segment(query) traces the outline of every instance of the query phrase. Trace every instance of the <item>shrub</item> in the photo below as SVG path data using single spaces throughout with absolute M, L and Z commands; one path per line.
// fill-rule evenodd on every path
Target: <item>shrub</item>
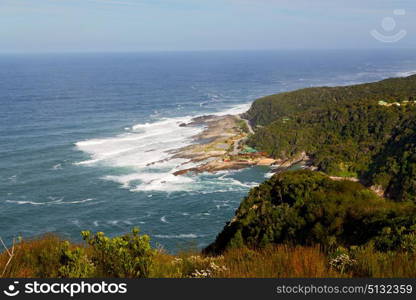
M 351 182 L 346 180 L 334 181 L 324 174 L 307 170 L 290 171 L 276 175 L 261 185 L 252 189 L 247 197 L 242 201 L 233 220 L 226 225 L 215 241 L 206 249 L 206 253 L 221 253 L 227 249 L 244 247 L 257 248 L 265 247 L 269 244 L 278 244 L 291 243 L 301 245 L 309 245 L 318 244 L 323 246 L 326 251 L 331 251 L 339 246 L 348 247 L 355 245 L 359 246 L 374 241 L 376 250 L 385 251 L 403 249 L 410 251 L 416 247 L 415 231 L 416 225 L 416 206 L 412 203 L 399 203 L 381 198 L 357 182 Z
M 70 247 L 70 243 L 67 241 L 65 241 L 62 250 L 61 258 L 60 260 L 61 266 L 59 269 L 59 277 L 66 278 L 85 278 L 92 277 L 95 271 L 95 267 L 89 259 L 85 253 L 84 248 L 77 247 L 71 251 Z
M 96 266 L 98 271 L 103 274 L 100 275 L 118 278 L 132 278 L 136 277 L 143 278 L 149 277 L 150 269 L 155 252 L 150 245 L 150 238 L 146 235 L 139 235 L 139 228 L 133 228 L 132 233 L 117 237 L 112 238 L 106 237 L 101 231 L 92 236 L 91 231 L 82 231 L 83 238 L 92 248 L 92 261 Z
M 379 235 L 375 239 L 375 245 L 378 250 L 382 250 L 386 251 L 390 250 L 401 249 L 399 250 L 415 253 L 416 251 L 416 237 L 415 224 L 409 230 L 403 226 L 398 227 L 396 226 L 392 228 L 390 227 L 384 227 Z
M 374 243 L 369 243 L 368 245 L 354 248 L 349 251 L 350 255 L 354 258 L 355 264 L 350 275 L 354 277 L 395 278 L 414 278 L 416 275 L 416 253 L 397 251 L 391 251 L 383 252 L 377 251 L 374 247 Z

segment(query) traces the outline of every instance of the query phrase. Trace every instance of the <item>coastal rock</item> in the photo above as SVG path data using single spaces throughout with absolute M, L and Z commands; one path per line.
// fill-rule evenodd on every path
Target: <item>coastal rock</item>
M 184 169 L 178 170 L 172 174 L 176 176 L 184 175 L 188 173 L 199 173 L 208 172 L 213 173 L 225 170 L 234 170 L 257 165 L 264 166 L 269 166 L 275 163 L 277 160 L 267 157 L 265 153 L 258 152 L 254 149 L 249 153 L 244 152 L 246 140 L 251 131 L 247 132 L 246 122 L 242 122 L 241 116 L 228 115 L 222 116 L 215 116 L 211 115 L 198 117 L 193 119 L 187 124 L 183 123 L 178 126 L 205 126 L 204 130 L 199 134 L 193 137 L 194 143 L 190 145 L 174 151 L 174 158 L 178 158 L 187 159 L 188 161 L 182 164 Z M 188 163 L 198 164 L 189 168 L 184 168 Z
M 275 162 L 276 164 L 276 160 L 271 158 L 264 158 L 260 159 L 257 163 L 257 165 L 262 166 L 270 166 L 274 164 Z
M 379 196 L 384 198 L 385 192 L 382 186 L 380 185 L 374 185 L 370 187 L 371 190 Z

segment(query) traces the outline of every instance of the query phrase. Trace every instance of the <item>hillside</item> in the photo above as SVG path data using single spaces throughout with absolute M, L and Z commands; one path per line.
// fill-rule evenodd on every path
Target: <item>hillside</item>
M 247 247 L 253 249 L 266 247 L 271 244 L 320 245 L 329 253 L 339 247 L 351 248 L 359 246 L 370 246 L 381 252 L 402 250 L 409 251 L 416 251 L 416 206 L 412 203 L 399 203 L 384 199 L 378 196 L 358 183 L 345 180 L 336 181 L 321 173 L 307 170 L 291 171 L 275 175 L 264 183 L 252 189 L 247 197 L 243 200 L 234 217 L 224 228 L 215 241 L 206 249 L 207 253 L 221 253 L 229 249 Z
M 358 100 L 363 101 L 369 104 L 376 104 L 380 100 L 391 102 L 399 100 L 416 100 L 416 75 L 407 77 L 387 79 L 379 82 L 362 84 L 353 86 L 327 87 L 321 87 L 307 88 L 294 91 L 267 96 L 256 100 L 248 111 L 243 115 L 254 125 L 267 125 L 276 120 L 283 117 L 287 117 L 292 114 L 330 105 L 335 105 Z
M 0 278 L 141 278 L 145 277 L 156 278 L 304 278 L 377 277 L 414 278 L 416 274 L 416 253 L 411 251 L 399 251 L 381 252 L 374 249 L 371 245 L 349 249 L 338 248 L 331 252 L 323 251 L 319 245 L 310 246 L 270 245 L 261 249 L 253 250 L 245 247 L 230 249 L 219 256 L 204 255 L 197 252 L 188 252 L 175 255 L 167 254 L 162 249 L 150 249 L 147 236 L 137 236 L 134 232 L 123 236 L 110 238 L 98 233 L 88 238 L 88 244 L 77 245 L 50 235 L 31 240 L 23 240 L 8 251 L 14 254 L 11 260 L 7 251 L 0 253 Z
M 269 153 L 272 157 L 287 159 L 306 151 L 315 166 L 321 171 L 334 176 L 357 177 L 368 186 L 373 186 L 384 191 L 386 196 L 398 201 L 416 200 L 416 179 L 414 171 L 416 167 L 416 154 L 415 150 L 416 132 L 415 122 L 416 116 L 416 75 L 405 78 L 390 79 L 379 82 L 353 86 L 312 88 L 275 95 L 256 100 L 249 111 L 244 115 L 255 128 L 255 134 L 248 140 L 248 144 L 258 150 Z

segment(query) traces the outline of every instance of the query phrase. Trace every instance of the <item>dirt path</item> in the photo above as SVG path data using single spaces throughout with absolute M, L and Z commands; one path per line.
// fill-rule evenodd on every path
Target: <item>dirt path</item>
M 229 154 L 234 155 L 238 155 L 239 151 L 238 150 L 240 144 L 244 144 L 248 138 L 248 136 L 245 136 L 235 141 L 233 147 L 233 151 Z M 254 131 L 251 126 L 248 120 L 246 119 L 241 118 L 241 116 L 240 115 L 236 115 L 237 119 L 244 121 L 246 123 L 249 133 L 250 134 L 254 134 Z
M 251 125 L 250 124 L 249 120 L 243 119 L 246 123 L 249 130 L 250 135 L 251 134 L 254 134 L 255 133 L 254 130 L 253 130 Z
M 251 125 L 250 124 L 249 120 L 245 119 L 244 119 L 239 115 L 235 116 L 240 120 L 244 121 L 246 124 L 249 131 L 249 134 L 254 134 L 254 131 Z

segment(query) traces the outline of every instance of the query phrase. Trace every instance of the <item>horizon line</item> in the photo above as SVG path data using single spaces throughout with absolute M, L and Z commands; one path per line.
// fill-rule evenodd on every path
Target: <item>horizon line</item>
M 379 47 L 357 48 L 275 48 L 253 49 L 248 48 L 246 49 L 162 49 L 140 50 L 51 50 L 29 51 L 0 51 L 0 55 L 9 54 L 123 54 L 146 53 L 165 53 L 198 52 L 260 52 L 295 51 L 369 51 L 392 50 L 416 50 L 416 46 L 414 47 Z

